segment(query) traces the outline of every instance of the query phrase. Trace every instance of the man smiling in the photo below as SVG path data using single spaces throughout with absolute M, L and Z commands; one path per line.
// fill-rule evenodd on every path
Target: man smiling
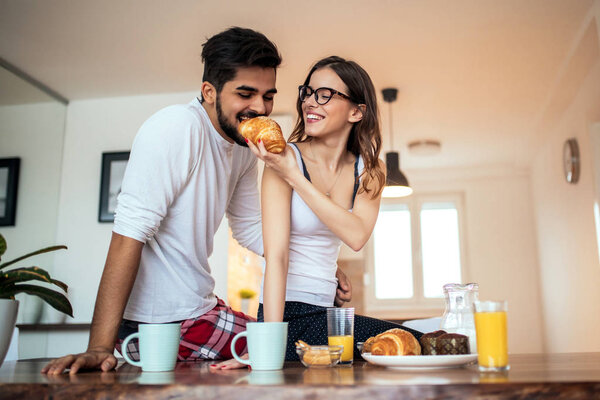
M 236 240 L 242 245 L 262 256 L 263 252 L 257 182 L 257 161 L 236 128 L 242 119 L 271 114 L 275 92 L 276 68 L 281 64 L 281 58 L 275 45 L 260 33 L 244 28 L 231 28 L 208 39 L 203 48 L 204 73 L 200 99 L 194 99 L 190 104 L 171 106 L 159 111 L 144 123 L 135 138 L 117 207 L 112 237 L 97 297 L 87 352 L 55 359 L 43 368 L 42 373 L 59 374 L 69 367 L 72 374 L 81 369 L 99 368 L 104 371 L 114 368 L 118 362 L 112 353 L 127 335 L 136 331 L 139 323 L 159 323 L 178 322 L 182 324 L 179 360 L 231 358 L 230 343 L 234 335 L 243 330 L 251 318 L 228 307 L 213 294 L 214 284 L 208 263 L 213 247 L 213 237 L 225 213 Z M 135 345 L 130 355 L 135 359 Z

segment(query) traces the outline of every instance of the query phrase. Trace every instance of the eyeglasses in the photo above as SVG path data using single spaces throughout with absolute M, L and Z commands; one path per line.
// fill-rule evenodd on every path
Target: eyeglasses
M 330 88 L 324 87 L 313 89 L 309 86 L 305 85 L 301 85 L 299 88 L 299 98 L 301 102 L 304 102 L 314 94 L 316 103 L 320 105 L 324 105 L 328 103 L 335 94 L 337 94 L 342 97 L 352 102 L 356 102 L 352 98 L 347 95 L 336 90 Z

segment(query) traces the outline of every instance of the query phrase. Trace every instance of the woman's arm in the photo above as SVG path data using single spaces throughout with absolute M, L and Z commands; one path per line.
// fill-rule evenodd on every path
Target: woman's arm
M 264 322 L 281 322 L 283 318 L 288 267 L 289 251 L 291 197 L 292 193 L 291 187 L 270 168 L 266 167 L 263 174 L 261 193 L 261 201 L 263 237 L 266 264 L 263 291 Z
M 352 212 L 340 206 L 322 193 L 311 183 L 306 179 L 299 169 L 295 159 L 294 152 L 287 146 L 282 154 L 269 153 L 265 148 L 264 144 L 259 142 L 257 147 L 250 141 L 248 146 L 256 156 L 265 162 L 265 167 L 269 167 L 283 181 L 288 183 L 327 227 L 343 242 L 355 251 L 359 251 L 367 243 L 375 226 L 381 200 L 381 194 L 375 198 L 371 199 L 371 193 L 364 192 L 356 195 Z M 385 172 L 385 164 L 379 159 L 379 166 Z M 373 190 L 373 186 L 368 188 Z
M 357 195 L 354 202 L 353 210 L 351 213 L 343 207 L 332 201 L 331 199 L 321 192 L 305 178 L 294 173 L 288 179 L 288 183 L 302 198 L 305 202 L 326 226 L 347 245 L 355 251 L 359 251 L 366 243 L 370 237 L 375 225 L 377 218 L 381 199 L 381 195 L 371 199 L 371 193 L 363 192 Z M 382 161 L 379 160 L 380 166 L 385 170 Z M 368 188 L 373 190 L 373 187 Z
M 288 266 L 290 226 L 291 195 L 292 188 L 270 168 L 266 167 L 263 172 L 261 194 L 262 224 L 264 249 L 266 264 L 263 291 L 264 322 L 281 322 L 283 318 Z M 210 365 L 211 369 L 217 370 L 221 369 L 225 370 L 243 368 L 247 366 L 233 359 Z
M 356 195 L 352 213 L 340 206 L 313 186 L 298 169 L 293 152 L 288 146 L 282 154 L 275 154 L 267 152 L 262 142 L 255 146 L 251 141 L 248 145 L 254 154 L 265 162 L 265 166 L 268 167 L 292 187 L 326 226 L 347 245 L 355 251 L 359 251 L 369 239 L 374 228 L 380 206 L 381 196 L 371 199 L 371 193 L 364 192 Z M 385 165 L 379 160 L 380 167 L 385 171 Z

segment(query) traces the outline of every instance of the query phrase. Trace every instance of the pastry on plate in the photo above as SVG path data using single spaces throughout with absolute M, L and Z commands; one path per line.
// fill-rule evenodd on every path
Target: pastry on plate
M 370 338 L 363 344 L 363 352 L 369 352 L 373 355 L 421 355 L 421 346 L 415 337 L 409 332 L 399 328 L 393 328 L 378 335 Z

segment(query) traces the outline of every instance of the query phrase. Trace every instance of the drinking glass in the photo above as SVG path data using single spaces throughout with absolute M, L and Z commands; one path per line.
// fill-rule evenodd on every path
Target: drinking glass
M 333 308 L 327 308 L 327 311 L 328 345 L 339 345 L 343 346 L 343 352 L 341 356 L 341 360 L 338 366 L 352 366 L 353 362 L 354 336 L 354 308 L 343 308 L 331 307 Z
M 490 372 L 505 371 L 509 369 L 508 358 L 507 327 L 507 301 L 477 301 L 474 303 L 475 315 L 475 322 L 477 342 L 479 370 L 485 372 Z

